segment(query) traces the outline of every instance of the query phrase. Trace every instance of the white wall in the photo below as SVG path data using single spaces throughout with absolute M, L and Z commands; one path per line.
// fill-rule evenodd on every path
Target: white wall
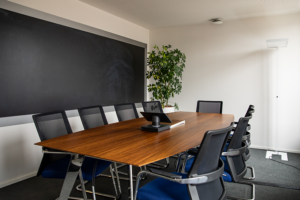
M 33 123 L 28 124 L 24 124 L 4 127 L 0 127 L 0 188 L 25 179 L 35 175 L 41 160 L 42 156 L 41 148 L 33 144 L 40 141 L 37 132 Z M 97 28 L 106 31 L 144 43 L 149 43 L 149 30 L 95 8 L 76 0 L 53 0 L 49 1 L 33 0 L 13 0 L 12 2 L 50 14 Z M 78 131 L 83 129 L 81 122 L 79 117 L 69 118 L 73 131 Z M 0 8 L 2 8 L 13 11 L 16 5 L 12 3 L 2 0 L 0 0 Z M 114 112 L 109 113 L 106 113 L 109 124 L 118 121 Z
M 276 50 L 266 48 L 266 39 L 289 38 L 288 48 L 280 49 L 279 56 L 279 94 L 280 98 L 279 105 L 279 149 L 291 152 L 300 152 L 300 128 L 298 124 L 300 120 L 300 92 L 299 88 L 300 82 L 300 13 L 296 14 L 228 21 L 221 25 L 206 24 L 159 29 L 150 31 L 150 50 L 155 44 L 160 46 L 169 44 L 185 53 L 187 58 L 186 65 L 183 75 L 183 86 L 182 93 L 171 100 L 178 103 L 180 110 L 196 111 L 196 100 L 223 100 L 223 113 L 231 113 L 235 115 L 235 121 L 244 115 L 250 103 L 255 105 L 255 112 L 251 121 L 252 147 L 270 149 L 275 148 L 275 128 L 276 122 L 274 117 L 275 83 L 276 83 L 274 70 Z
M 32 0 L 9 0 L 9 1 L 47 13 L 73 21 L 87 25 L 119 35 L 148 44 L 149 38 L 149 30 L 130 22 L 118 17 L 96 8 L 82 2 L 78 0 Z

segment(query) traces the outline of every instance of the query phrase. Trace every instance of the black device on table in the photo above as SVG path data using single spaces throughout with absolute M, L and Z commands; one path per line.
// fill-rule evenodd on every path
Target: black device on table
M 145 118 L 148 121 L 152 121 L 152 125 L 148 125 L 144 126 L 141 127 L 141 130 L 146 131 L 155 132 L 159 132 L 165 130 L 170 129 L 170 125 L 162 124 L 159 123 L 161 122 L 172 123 L 172 122 L 169 118 L 165 113 L 161 113 L 145 112 L 141 112 L 141 113 Z

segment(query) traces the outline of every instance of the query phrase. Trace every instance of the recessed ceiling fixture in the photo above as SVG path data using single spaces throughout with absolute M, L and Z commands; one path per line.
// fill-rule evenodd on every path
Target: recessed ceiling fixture
M 282 39 L 272 39 L 266 40 L 267 46 L 269 48 L 278 48 L 287 47 L 288 43 L 288 38 L 284 38 Z
M 210 20 L 213 22 L 211 23 L 215 24 L 220 25 L 218 24 L 223 24 L 222 20 L 219 18 L 214 18 Z

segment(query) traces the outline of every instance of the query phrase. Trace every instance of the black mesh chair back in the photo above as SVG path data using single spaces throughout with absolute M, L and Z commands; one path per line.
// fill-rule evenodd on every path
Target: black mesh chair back
M 245 148 L 246 144 L 243 141 L 243 137 L 246 133 L 247 126 L 249 121 L 252 117 L 251 111 L 248 117 L 241 117 L 239 120 L 234 133 L 230 141 L 228 146 L 227 151 L 231 149 L 238 149 Z M 245 175 L 247 171 L 246 172 L 247 169 L 245 161 L 242 154 L 239 154 L 241 155 L 227 157 L 227 159 L 232 177 L 235 182 L 237 182 L 242 179 Z
M 101 105 L 97 105 L 99 106 L 93 106 L 81 108 L 78 108 L 78 110 L 83 126 L 85 130 L 88 129 L 97 127 L 108 124 L 103 108 Z
M 34 115 L 32 116 L 38 133 L 41 140 L 42 141 L 69 134 L 70 133 L 72 133 L 72 130 L 65 112 L 63 111 L 59 111 L 57 112 L 53 112 Z M 38 177 L 46 166 L 54 161 L 59 159 L 65 157 L 65 155 L 51 154 L 44 154 L 37 175 Z M 51 152 L 51 149 L 47 149 L 50 150 Z M 44 146 L 43 149 L 45 149 Z
M 134 119 L 139 118 L 138 115 L 135 104 L 133 103 L 129 103 L 125 104 L 118 104 L 114 105 L 115 109 L 119 122 Z
M 145 102 L 142 102 L 143 108 L 145 113 L 146 112 L 162 113 L 163 113 L 163 111 L 160 101 L 149 101 Z
M 196 112 L 211 113 L 218 113 L 222 114 L 222 108 L 223 102 L 221 101 L 207 101 L 199 100 L 198 102 L 197 100 L 197 105 Z
M 190 170 L 188 174 L 188 178 L 192 178 L 193 176 L 198 175 L 209 173 L 215 171 L 223 165 L 223 163 L 220 159 L 221 154 L 226 144 L 228 138 L 233 127 L 233 123 L 229 127 L 222 129 L 211 131 L 206 132 Z M 223 181 L 222 176 L 219 178 L 210 182 L 202 184 L 196 185 L 188 185 L 189 192 L 191 197 L 196 191 L 199 199 L 226 199 L 226 192 Z
M 254 113 L 254 105 L 249 105 L 249 106 L 245 115 L 245 117 L 247 117 L 251 114 Z
M 42 141 L 50 139 L 64 135 L 71 133 L 72 133 L 72 130 L 69 123 L 65 112 L 64 111 L 60 111 L 58 112 L 45 113 L 41 114 L 33 115 L 33 120 L 37 129 L 37 131 L 41 140 Z
M 248 109 L 245 115 L 245 117 L 251 116 L 253 112 L 254 113 L 255 112 L 254 107 L 254 105 L 249 105 Z M 249 123 L 248 126 L 247 130 L 244 135 L 248 135 L 246 142 L 248 146 L 249 147 L 251 142 L 250 139 L 250 132 L 247 132 L 251 127 Z M 249 148 L 248 149 L 247 147 L 245 154 L 243 154 L 244 160 L 247 161 L 250 157 L 250 152 Z

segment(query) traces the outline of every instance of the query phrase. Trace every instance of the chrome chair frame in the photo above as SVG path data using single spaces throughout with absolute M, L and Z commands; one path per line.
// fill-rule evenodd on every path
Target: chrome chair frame
M 96 177 L 102 176 L 100 177 L 107 177 L 112 178 L 112 176 L 110 175 L 104 174 L 100 174 Z M 119 177 L 119 180 L 124 180 L 129 181 L 130 179 L 126 177 Z M 117 171 L 118 174 L 122 174 L 123 175 L 128 176 L 128 173 L 119 171 Z M 126 164 L 121 164 L 121 165 L 114 167 L 118 169 L 119 168 L 126 166 Z M 144 167 L 144 171 L 145 170 L 147 170 L 147 166 L 146 166 L 142 166 L 141 168 L 140 166 L 140 170 L 143 170 L 143 167 Z M 136 178 L 137 177 L 133 175 L 133 179 L 134 177 L 133 181 L 137 181 L 135 180 Z M 116 175 L 116 172 L 113 168 L 112 170 Z M 142 180 L 146 179 L 144 178 L 146 177 L 142 178 Z
M 247 155 L 246 152 L 242 155 L 245 161 L 246 161 L 250 158 L 251 154 L 250 150 L 248 148 L 249 148 L 251 144 L 251 140 L 250 139 L 251 136 L 250 131 L 249 133 L 247 128 L 246 134 L 244 135 L 242 140 L 246 143 L 248 151 L 250 152 Z M 247 166 L 247 167 L 250 171 L 252 176 L 247 177 L 243 177 L 243 179 L 250 180 L 254 180 L 256 178 L 255 173 L 255 171 L 253 167 L 251 166 Z M 248 126 L 246 127 L 248 128 Z
M 90 193 L 94 195 L 97 195 L 106 197 L 116 199 L 120 198 L 121 194 L 121 190 L 118 173 L 118 169 L 117 171 L 116 169 L 116 178 L 114 175 L 114 170 L 111 163 L 110 168 L 110 172 L 114 187 L 116 196 L 103 193 L 96 192 L 95 189 L 94 184 L 95 186 L 95 178 L 92 181 L 92 191 L 88 190 L 86 190 L 85 189 L 86 193 Z M 77 186 L 76 185 L 76 190 L 79 191 L 83 191 L 82 183 Z M 87 184 L 90 181 L 84 181 L 84 183 L 83 185 Z M 117 169 L 116 164 L 114 161 L 114 168 L 116 168 Z M 117 179 L 117 185 L 116 187 L 115 178 Z M 118 194 L 117 188 L 118 187 L 119 192 Z M 98 176 L 100 175 L 96 176 L 96 177 L 100 177 Z

